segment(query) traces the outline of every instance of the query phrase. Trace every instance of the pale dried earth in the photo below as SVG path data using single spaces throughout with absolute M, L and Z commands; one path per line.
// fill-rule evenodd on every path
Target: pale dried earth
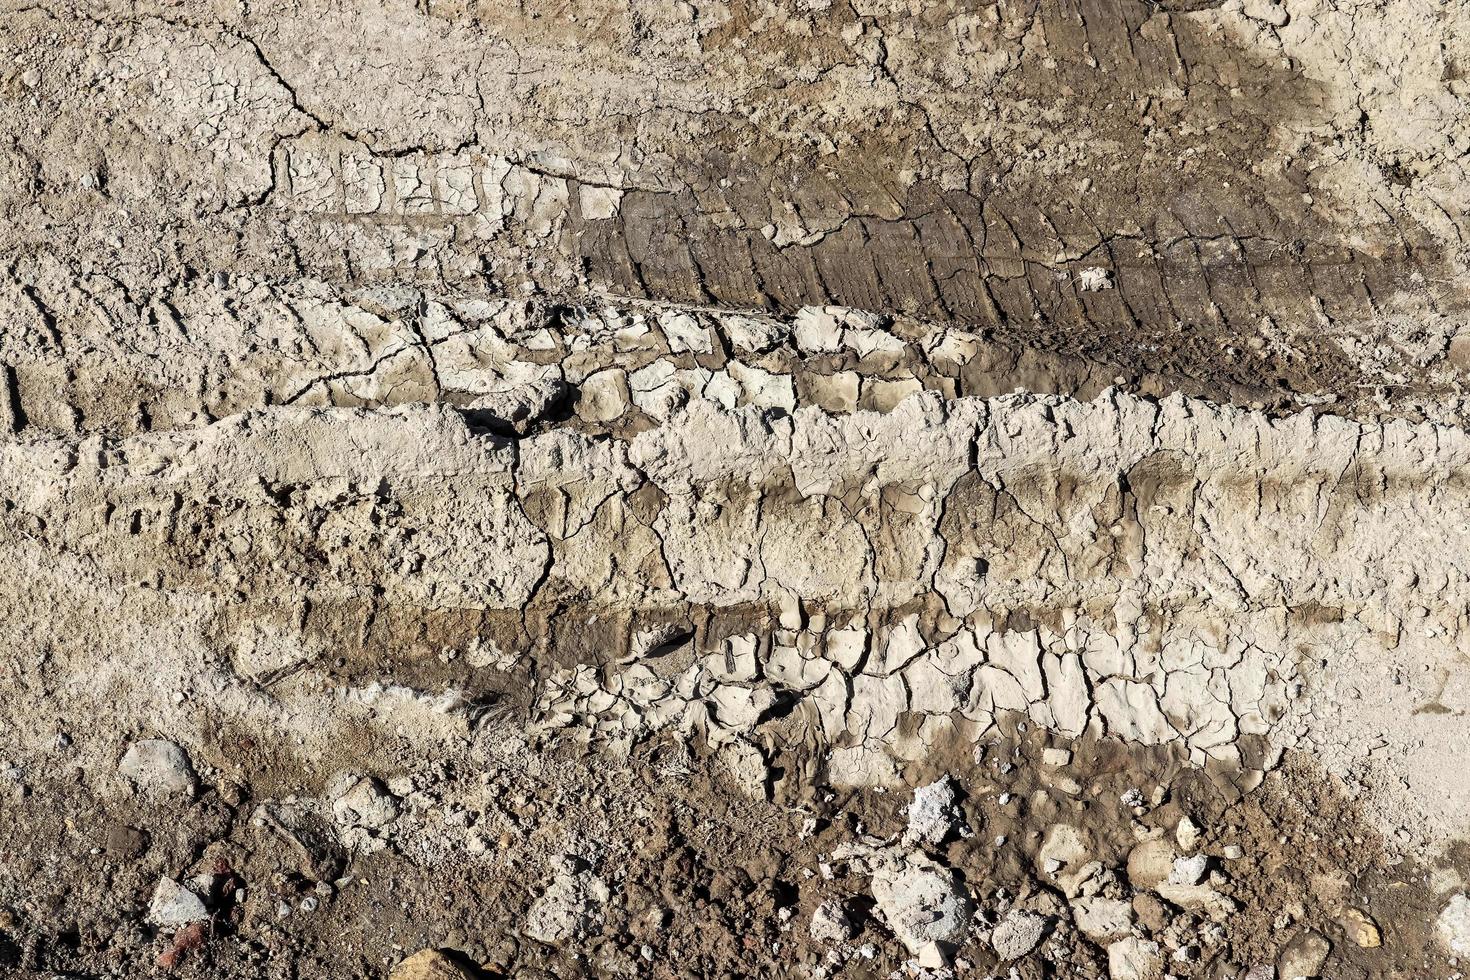
M 1470 568 L 1470 250 L 1470 4 L 1394 0 L 906 0 L 55 2 L 0 1 L 0 970 L 17 977 L 470 977 L 1453 978 L 1470 968 Z

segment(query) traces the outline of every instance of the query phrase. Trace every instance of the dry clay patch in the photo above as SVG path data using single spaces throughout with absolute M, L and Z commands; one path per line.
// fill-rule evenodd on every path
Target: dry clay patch
M 1367 779 L 1378 817 L 1433 841 L 1458 835 L 1457 789 L 1441 762 L 1453 752 L 1465 580 L 1453 561 L 1458 456 L 1470 453 L 1455 430 L 1396 422 L 1379 427 L 1302 415 L 1283 420 L 1175 397 L 1158 404 L 1110 392 L 1091 403 L 1025 396 L 986 400 L 913 396 L 888 414 L 769 413 L 696 401 L 626 443 L 559 430 L 513 441 L 473 435 L 459 414 L 441 407 L 374 412 L 280 408 L 197 430 L 113 440 L 11 442 L 7 447 L 7 550 L 34 580 L 56 581 L 63 614 L 127 610 L 108 640 L 123 663 L 152 642 L 133 623 L 155 620 L 178 647 L 169 675 L 204 670 L 220 706 L 250 724 L 287 723 L 319 753 L 332 741 L 332 711 L 391 718 L 390 705 L 426 715 L 474 708 L 488 692 L 536 702 L 542 721 L 638 734 L 677 722 L 766 760 L 791 725 L 823 750 L 799 762 L 852 782 L 893 782 L 899 764 L 955 729 L 974 739 L 1007 710 L 1067 735 L 1107 732 L 1145 744 L 1180 741 L 1197 763 L 1236 768 L 1249 786 L 1283 745 L 1313 746 L 1339 772 L 1404 778 L 1406 788 Z M 355 631 L 406 610 L 500 609 L 500 625 L 447 651 L 440 690 L 415 691 L 413 677 L 375 679 L 366 660 L 349 691 L 331 692 L 331 651 L 299 637 L 309 606 L 362 609 Z M 142 687 L 121 668 L 96 672 L 81 650 L 59 670 L 141 724 L 152 710 L 172 714 L 164 685 Z M 54 610 L 12 584 L 17 622 L 67 649 Z M 268 611 L 287 637 L 261 641 L 250 610 Z M 219 622 L 233 622 L 233 659 L 218 656 Z M 686 644 L 696 616 L 709 622 Z
M 398 285 L 344 290 L 322 281 L 275 282 L 228 274 L 170 288 L 145 305 L 105 276 L 75 277 L 56 261 L 40 258 L 24 266 L 31 283 L 0 292 L 6 359 L 0 375 L 0 427 L 12 432 L 88 432 L 115 435 L 196 427 L 240 412 L 272 405 L 389 407 L 430 400 L 465 408 L 475 424 L 513 435 L 560 425 L 627 436 L 660 423 L 689 398 L 787 411 L 810 406 L 838 415 L 856 410 L 887 412 L 916 391 L 935 391 L 947 398 L 996 395 L 1022 389 L 1088 399 L 1110 385 L 1156 397 L 1175 392 L 1283 411 L 1307 406 L 1371 420 L 1385 413 L 1455 422 L 1463 418 L 1465 345 L 1454 317 L 1417 314 L 1407 293 L 1398 315 L 1325 331 L 1275 332 L 1262 348 L 1295 360 L 1316 349 L 1328 378 L 1310 392 L 1270 388 L 1265 377 L 1246 384 L 1196 378 L 1033 349 L 1021 333 L 833 306 L 802 307 L 791 315 L 634 302 L 605 297 L 511 300 L 489 291 L 432 292 Z M 1085 265 L 1066 277 L 1081 296 L 1113 290 L 1114 278 L 1102 265 Z

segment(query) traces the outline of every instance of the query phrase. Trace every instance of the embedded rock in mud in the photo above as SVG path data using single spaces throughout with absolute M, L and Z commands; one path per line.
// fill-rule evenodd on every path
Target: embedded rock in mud
M 1470 783 L 1460 766 L 1470 694 L 1469 299 L 1467 289 L 1470 7 L 1389 0 L 1081 0 L 1057 3 L 589 2 L 40 0 L 0 12 L 0 839 L 0 971 L 12 976 L 710 977 L 899 978 L 1106 976 L 1120 980 L 1447 976 L 1470 950 Z
M 933 944 L 952 941 L 958 938 L 968 923 L 971 912 L 970 902 L 953 871 L 915 854 L 887 858 L 873 873 L 872 890 L 878 907 L 896 936 L 911 952 L 918 953 Z

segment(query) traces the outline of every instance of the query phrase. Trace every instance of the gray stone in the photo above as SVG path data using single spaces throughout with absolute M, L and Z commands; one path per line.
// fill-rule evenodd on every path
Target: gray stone
M 991 944 L 1002 960 L 1015 960 L 1027 955 L 1039 944 L 1046 930 L 1046 920 L 1043 916 L 1023 910 L 1011 910 L 992 932 Z
M 209 919 L 209 913 L 200 897 L 173 879 L 165 876 L 160 878 L 150 901 L 147 920 L 154 925 L 167 928 L 181 927 L 190 923 Z

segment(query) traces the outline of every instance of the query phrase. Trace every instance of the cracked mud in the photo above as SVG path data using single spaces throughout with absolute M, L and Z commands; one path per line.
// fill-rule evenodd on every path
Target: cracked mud
M 0 973 L 23 978 L 660 978 L 1259 980 L 1460 977 L 1470 953 L 1470 569 L 1470 250 L 1470 6 L 1387 0 L 829 0 L 72 2 L 16 0 L 0 11 Z

